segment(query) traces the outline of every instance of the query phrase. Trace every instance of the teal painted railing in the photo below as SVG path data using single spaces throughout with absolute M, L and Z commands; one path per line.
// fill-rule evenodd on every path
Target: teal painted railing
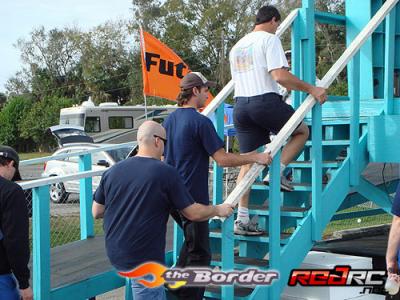
M 52 160 L 58 160 L 76 156 L 79 156 L 79 173 L 63 176 L 58 176 L 27 181 L 19 184 L 25 190 L 32 189 L 32 228 L 33 250 L 32 258 L 33 274 L 32 278 L 33 284 L 34 298 L 43 300 L 52 299 L 66 299 L 72 297 L 75 299 L 87 299 L 86 295 L 93 295 L 104 293 L 104 291 L 111 290 L 125 285 L 125 281 L 114 272 L 104 274 L 100 274 L 95 278 L 89 278 L 84 282 L 75 284 L 71 293 L 71 287 L 59 287 L 52 290 L 50 284 L 51 273 L 50 264 L 50 209 L 49 186 L 63 181 L 76 180 L 80 180 L 80 232 L 81 239 L 86 239 L 94 236 L 93 219 L 91 212 L 92 202 L 92 177 L 97 176 L 101 176 L 106 169 L 98 171 L 91 171 L 91 155 L 96 152 L 121 148 L 128 146 L 136 146 L 136 142 L 100 147 L 92 150 L 88 150 L 22 161 L 21 166 L 33 165 L 46 162 Z M 88 284 L 88 281 L 93 281 L 93 284 Z M 108 284 L 102 284 L 105 280 Z

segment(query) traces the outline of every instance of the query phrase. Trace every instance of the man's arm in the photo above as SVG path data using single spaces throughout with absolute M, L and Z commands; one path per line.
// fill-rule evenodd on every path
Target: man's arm
M 311 85 L 306 82 L 301 80 L 292 74 L 284 68 L 278 68 L 269 72 L 274 80 L 287 89 L 294 90 L 298 90 L 303 91 L 310 94 L 322 105 L 327 99 L 327 94 L 325 88 L 318 87 Z
M 386 257 L 386 262 L 388 271 L 391 267 L 393 273 L 396 273 L 398 268 L 397 266 L 398 260 L 397 255 L 398 257 L 398 253 L 400 242 L 400 217 L 394 215 L 393 218 L 389 236 Z
M 103 217 L 104 215 L 105 206 L 96 202 L 97 201 L 93 201 L 92 208 L 92 214 L 95 219 L 98 219 Z
M 229 217 L 233 212 L 233 207 L 229 204 L 222 204 L 214 206 L 215 205 L 203 205 L 198 203 L 194 203 L 180 211 L 188 219 L 192 221 L 200 222 L 201 221 L 205 221 L 216 216 L 223 217 Z
M 244 165 L 249 164 L 256 163 L 264 165 L 267 165 L 271 163 L 272 159 L 269 153 L 255 153 L 242 155 L 238 154 L 228 153 L 222 148 L 221 148 L 212 155 L 213 159 L 217 162 L 219 166 L 224 167 L 235 167 Z

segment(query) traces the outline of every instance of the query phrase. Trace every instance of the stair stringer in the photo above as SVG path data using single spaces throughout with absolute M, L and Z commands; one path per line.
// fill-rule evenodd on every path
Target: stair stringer
M 279 281 L 273 284 L 278 284 L 281 292 L 287 285 L 288 279 L 292 269 L 298 268 L 315 243 L 312 239 L 312 231 L 313 219 L 312 210 L 310 210 L 299 224 L 286 245 L 281 250 L 280 259 L 283 263 L 281 265 Z M 327 185 L 322 194 L 321 200 L 323 204 L 323 217 L 318 219 L 321 220 L 323 229 L 327 226 L 333 216 L 346 198 L 351 189 L 350 180 L 350 164 L 351 156 L 348 156 L 343 162 L 341 166 L 332 177 L 329 184 Z M 359 156 L 355 158 L 359 160 L 359 175 L 365 169 L 369 162 L 369 158 L 367 146 L 367 131 L 359 140 Z M 248 298 L 256 300 L 265 298 L 265 287 L 261 286 L 257 286 Z

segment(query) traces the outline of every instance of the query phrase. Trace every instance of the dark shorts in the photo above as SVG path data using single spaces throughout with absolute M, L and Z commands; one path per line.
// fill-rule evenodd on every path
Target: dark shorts
M 234 99 L 236 103 L 234 107 L 233 116 L 234 125 L 237 132 L 237 136 L 241 153 L 245 153 L 253 151 L 261 146 L 270 142 L 269 136 L 271 132 L 277 134 L 295 112 L 292 106 L 289 105 L 283 101 L 281 96 L 275 93 L 266 93 L 266 94 L 250 97 L 238 97 Z

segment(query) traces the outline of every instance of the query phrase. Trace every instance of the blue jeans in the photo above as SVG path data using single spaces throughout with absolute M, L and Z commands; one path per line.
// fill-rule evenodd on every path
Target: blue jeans
M 0 299 L 3 300 L 20 300 L 20 296 L 19 291 L 17 287 L 16 281 L 13 275 L 11 274 L 6 274 L 4 275 L 0 275 Z
M 135 279 L 131 279 L 131 283 L 133 295 L 133 299 L 136 300 L 166 300 L 166 295 L 164 286 L 162 286 L 155 288 L 148 288 L 137 282 L 136 281 Z M 149 281 L 153 280 L 151 275 L 148 275 L 143 277 L 143 278 Z

